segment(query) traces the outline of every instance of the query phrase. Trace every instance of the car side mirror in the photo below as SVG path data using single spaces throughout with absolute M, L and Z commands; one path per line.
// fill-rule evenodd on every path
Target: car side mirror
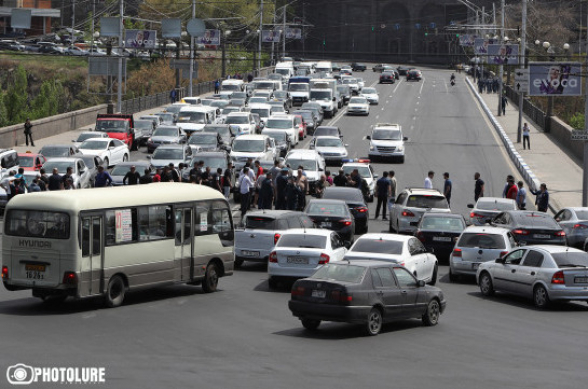
M 70 141 L 73 143 L 74 143 L 77 141 L 75 140 Z
M 336 97 L 334 97 L 333 96 L 332 101 L 336 101 Z
M 349 144 L 344 144 L 345 147 L 349 147 Z
M 344 242 L 344 246 L 346 249 L 350 249 L 350 248 L 352 245 L 350 241 L 346 241 Z
M 146 158 L 148 159 L 152 159 L 153 156 L 151 155 L 147 155 Z
M 378 178 L 380 176 L 376 173 L 374 174 L 373 175 L 374 178 Z
M 474 207 L 474 205 L 472 204 L 467 204 L 467 208 L 473 209 Z
M 504 259 L 502 258 L 498 258 L 495 260 L 495 264 L 496 263 L 504 264 Z
M 418 288 L 419 287 L 420 288 L 421 287 L 425 287 L 425 281 L 423 280 L 418 280 L 416 284 Z
M 371 136 L 369 135 L 367 135 L 366 138 L 366 140 L 371 140 Z
M 407 137 L 403 137 L 403 141 L 409 141 L 409 138 Z

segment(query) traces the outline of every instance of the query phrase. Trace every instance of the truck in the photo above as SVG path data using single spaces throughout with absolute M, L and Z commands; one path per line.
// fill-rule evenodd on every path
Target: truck
M 326 116 L 332 117 L 336 114 L 339 108 L 341 108 L 342 104 L 337 87 L 337 81 L 334 79 L 310 79 L 310 101 L 314 100 L 321 104 Z
M 292 98 L 292 105 L 301 105 L 305 102 L 310 100 L 310 77 L 290 77 L 288 85 L 288 90 Z
M 120 140 L 126 144 L 130 150 L 137 150 L 138 146 L 138 141 L 135 132 L 133 115 L 121 114 L 97 114 L 95 131 L 105 132 L 111 138 Z

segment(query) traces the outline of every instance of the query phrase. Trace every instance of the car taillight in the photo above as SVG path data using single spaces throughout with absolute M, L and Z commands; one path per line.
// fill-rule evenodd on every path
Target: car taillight
M 341 221 L 341 225 L 342 224 L 345 226 L 350 226 L 352 223 L 352 221 L 348 219 L 345 219 Z
M 470 213 L 470 218 L 483 218 L 484 216 L 480 214 L 473 212 Z
M 274 236 L 274 245 L 275 245 L 281 236 L 281 234 L 277 233 L 275 233 Z
M 352 295 L 349 295 L 346 290 L 334 290 L 330 292 L 330 299 L 340 303 L 346 304 L 352 301 L 353 300 Z
M 68 285 L 76 285 L 77 283 L 77 276 L 75 272 L 65 272 L 63 278 L 62 283 Z
M 269 262 L 273 263 L 277 263 L 277 253 L 274 251 L 270 253 L 269 258 Z
M 425 242 L 426 239 L 424 234 L 420 231 L 418 231 L 416 235 L 416 236 L 421 242 Z
M 326 253 L 325 255 L 324 253 L 320 255 L 320 258 L 318 264 L 324 264 L 329 263 L 330 258 Z
M 457 248 L 453 250 L 453 257 L 462 257 L 462 250 L 458 248 Z
M 584 224 L 575 224 L 573 228 L 576 229 L 584 229 L 588 228 L 588 225 Z
M 364 207 L 358 207 L 356 208 L 355 208 L 357 212 L 362 213 L 368 212 L 368 208 Z
M 9 277 L 9 271 L 7 266 L 3 266 L 2 269 L 2 279 L 8 279 Z
M 558 271 L 552 276 L 551 283 L 554 284 L 565 284 L 564 273 L 563 271 Z
M 402 214 L 402 216 L 407 217 L 413 217 L 415 216 L 413 212 L 409 211 L 403 211 Z
M 501 258 L 509 252 L 507 251 L 501 251 L 499 257 Z
M 560 237 L 562 237 L 566 235 L 564 231 L 562 230 L 557 232 L 556 231 L 555 236 Z
M 521 235 L 528 235 L 529 233 L 529 231 L 522 229 L 516 229 L 512 231 L 514 233 L 512 234 Z
M 304 287 L 300 286 L 296 287 L 293 287 L 291 291 L 291 296 L 300 296 L 304 295 L 305 289 Z

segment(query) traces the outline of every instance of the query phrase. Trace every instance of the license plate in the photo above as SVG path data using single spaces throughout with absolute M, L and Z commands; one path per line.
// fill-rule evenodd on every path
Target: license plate
M 25 264 L 25 269 L 26 271 L 30 271 L 45 272 L 45 265 L 27 264 Z
M 321 227 L 327 228 L 331 228 L 332 227 L 332 223 L 330 222 L 322 222 L 321 225 Z
M 550 235 L 540 234 L 534 234 L 534 237 L 538 239 L 550 239 L 551 237 Z
M 478 269 L 480 264 L 478 263 L 472 263 L 472 270 L 476 270 Z
M 309 259 L 308 258 L 296 257 L 287 257 L 287 263 L 294 264 L 307 264 L 309 263 Z
M 588 283 L 588 277 L 575 277 L 574 280 L 575 283 Z
M 256 251 L 242 251 L 242 255 L 252 257 L 258 257 L 260 256 L 260 252 Z
M 326 296 L 326 291 L 320 290 L 312 290 L 312 297 L 319 298 L 325 298 Z
M 452 240 L 452 238 L 450 237 L 433 237 L 432 240 L 434 241 L 447 242 L 451 242 Z

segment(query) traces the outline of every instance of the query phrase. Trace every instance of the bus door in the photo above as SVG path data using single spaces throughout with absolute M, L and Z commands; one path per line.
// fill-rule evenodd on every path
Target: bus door
M 192 208 L 176 208 L 175 213 L 176 226 L 175 233 L 175 265 L 174 267 L 175 279 L 180 280 L 187 280 L 191 278 L 190 272 L 193 255 L 193 233 Z
M 104 249 L 103 226 L 103 220 L 102 215 L 83 215 L 81 221 L 81 240 L 82 256 L 81 273 L 80 296 L 86 296 L 101 293 L 104 287 L 103 282 L 103 255 Z

